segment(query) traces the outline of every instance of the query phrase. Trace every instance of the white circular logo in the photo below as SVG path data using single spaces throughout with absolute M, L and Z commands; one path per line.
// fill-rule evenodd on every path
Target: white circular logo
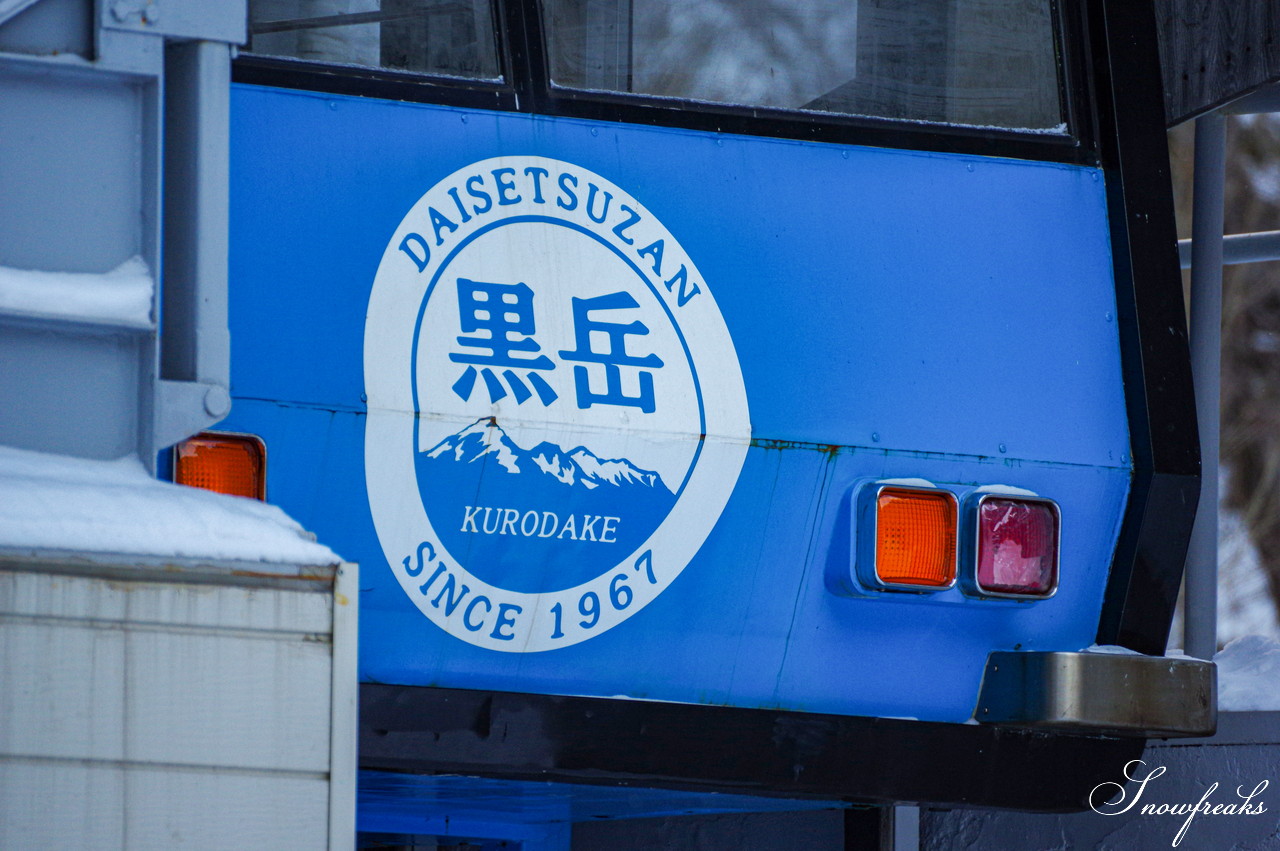
M 656 598 L 693 559 L 723 510 L 740 474 L 751 431 L 737 353 L 709 287 L 679 243 L 645 207 L 616 185 L 579 166 L 542 157 L 514 156 L 479 161 L 441 180 L 413 206 L 388 244 L 373 285 L 365 328 L 366 476 L 371 511 L 384 554 L 407 596 L 439 628 L 476 646 L 511 652 L 543 651 L 578 643 L 614 627 Z

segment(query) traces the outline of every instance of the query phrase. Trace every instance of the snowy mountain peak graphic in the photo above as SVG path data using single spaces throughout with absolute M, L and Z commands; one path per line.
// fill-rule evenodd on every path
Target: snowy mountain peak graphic
M 468 465 L 491 459 L 509 474 L 528 474 L 537 479 L 550 478 L 565 486 L 593 490 L 597 488 L 618 489 L 645 488 L 671 494 L 658 472 L 641 469 L 625 458 L 603 459 L 582 444 L 568 451 L 554 443 L 545 440 L 530 449 L 519 446 L 498 424 L 495 417 L 483 417 L 454 434 L 445 438 L 424 453 L 426 458 L 436 462 L 451 462 Z
M 456 433 L 447 437 L 426 453 L 428 459 L 448 459 L 463 463 L 473 463 L 491 455 L 509 473 L 521 473 L 520 458 L 525 452 L 511 440 L 493 417 L 483 417 Z

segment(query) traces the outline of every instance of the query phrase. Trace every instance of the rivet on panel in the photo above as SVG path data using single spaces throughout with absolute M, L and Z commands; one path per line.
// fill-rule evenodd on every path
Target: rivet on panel
M 226 416 L 231 407 L 231 399 L 225 387 L 214 385 L 207 388 L 203 401 L 203 406 L 209 416 L 220 418 Z

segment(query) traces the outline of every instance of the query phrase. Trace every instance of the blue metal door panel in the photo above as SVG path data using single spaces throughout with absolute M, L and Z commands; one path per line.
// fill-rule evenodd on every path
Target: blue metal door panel
M 961 721 L 971 714 L 986 653 L 993 649 L 1076 649 L 1091 644 L 1130 473 L 1103 188 L 1098 171 L 1056 165 L 774 141 L 323 96 L 239 86 L 233 90 L 232 322 L 235 410 L 225 427 L 263 435 L 269 450 L 269 496 L 362 568 L 362 677 L 379 682 L 637 698 Z M 424 216 L 423 247 L 397 248 L 410 212 L 433 186 L 444 199 L 453 173 L 499 155 L 555 164 L 639 201 L 696 265 L 735 348 L 751 428 L 736 481 L 692 560 L 617 626 L 546 652 L 500 652 L 460 640 L 427 619 L 444 579 L 414 600 L 407 578 L 415 552 L 381 545 L 366 486 L 366 355 L 366 312 L 381 264 L 417 262 L 409 251 L 448 250 L 452 229 Z M 963 494 L 980 485 L 1008 485 L 1054 498 L 1063 515 L 1062 584 L 1056 597 L 1033 603 L 972 599 L 957 589 L 929 594 L 833 594 L 830 581 L 851 559 L 849 492 L 862 481 L 906 476 L 927 479 Z M 660 281 L 654 293 L 670 315 L 680 316 L 679 282 L 664 295 Z M 707 393 L 730 379 L 704 369 L 699 386 Z M 638 595 L 646 579 L 639 565 L 622 583 Z M 616 253 L 627 245 L 606 234 L 590 237 Z M 500 176 L 485 176 L 487 191 L 501 204 Z M 503 636 L 493 600 L 484 627 Z

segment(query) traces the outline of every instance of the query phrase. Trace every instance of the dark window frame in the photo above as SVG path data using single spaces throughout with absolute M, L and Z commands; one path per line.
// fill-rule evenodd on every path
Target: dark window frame
M 559 88 L 551 84 L 540 0 L 491 0 L 501 81 L 494 81 L 335 65 L 242 53 L 233 64 L 233 82 L 477 109 L 687 129 L 709 132 L 820 142 L 1015 158 L 1085 165 L 1099 164 L 1099 150 L 1087 72 L 1090 60 L 1083 47 L 1084 17 L 1079 0 L 1053 0 L 1055 51 L 1060 70 L 1059 95 L 1067 135 L 930 123 L 833 113 L 718 104 L 645 95 Z
M 241 52 L 232 63 L 232 82 L 328 93 L 500 111 L 521 111 L 512 82 L 514 75 L 510 59 L 512 50 L 507 41 L 512 28 L 505 19 L 504 3 L 490 0 L 495 41 L 494 49 L 501 78 L 496 80 L 438 75 L 415 71 L 403 71 L 317 62 Z

